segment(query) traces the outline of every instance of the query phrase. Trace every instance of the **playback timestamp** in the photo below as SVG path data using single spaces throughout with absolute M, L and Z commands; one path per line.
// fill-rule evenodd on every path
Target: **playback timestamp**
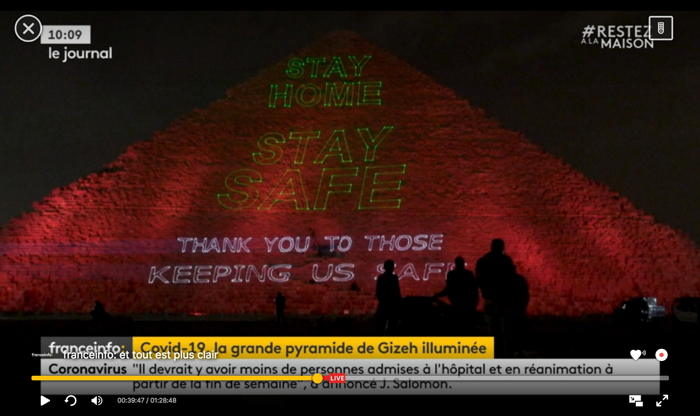
M 171 396 L 119 396 L 115 399 L 117 404 L 134 405 L 172 405 L 177 404 L 177 397 Z

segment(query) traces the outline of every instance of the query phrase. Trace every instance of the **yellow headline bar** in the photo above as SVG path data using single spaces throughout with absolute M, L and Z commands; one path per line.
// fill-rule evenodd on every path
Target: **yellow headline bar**
M 173 359 L 177 360 L 200 359 L 228 359 L 232 358 L 275 359 L 314 358 L 318 359 L 399 358 L 441 358 L 445 359 L 468 358 L 494 359 L 493 337 L 133 337 L 133 359 Z

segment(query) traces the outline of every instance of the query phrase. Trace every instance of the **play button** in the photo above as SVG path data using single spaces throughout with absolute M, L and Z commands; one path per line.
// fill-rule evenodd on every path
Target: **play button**
M 23 42 L 32 42 L 36 40 L 40 37 L 42 30 L 42 25 L 40 21 L 37 17 L 30 14 L 25 14 L 16 20 L 14 28 L 16 36 Z
M 41 397 L 40 395 L 40 406 L 43 406 L 49 402 L 50 402 L 50 399 L 49 399 L 42 395 Z

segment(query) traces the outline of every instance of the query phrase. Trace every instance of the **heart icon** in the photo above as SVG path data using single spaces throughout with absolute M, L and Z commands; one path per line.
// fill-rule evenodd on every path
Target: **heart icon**
M 638 360 L 640 357 L 642 353 L 641 350 L 631 350 L 630 353 L 631 357 L 635 360 Z

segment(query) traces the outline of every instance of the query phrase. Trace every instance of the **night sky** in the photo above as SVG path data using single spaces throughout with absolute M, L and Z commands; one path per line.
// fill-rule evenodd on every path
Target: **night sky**
M 328 32 L 336 30 L 352 30 L 449 87 L 507 127 L 524 133 L 531 140 L 593 179 L 630 198 L 640 208 L 700 242 L 700 162 L 700 49 L 700 13 L 588 12 L 583 13 L 507 12 L 197 12 L 63 13 L 33 12 L 46 24 L 92 24 L 93 48 L 114 47 L 113 61 L 59 63 L 47 59 L 47 45 L 21 43 L 14 35 L 13 24 L 23 12 L 1 12 L 6 35 L 1 39 L 0 178 L 0 224 L 30 209 L 32 202 L 115 159 L 129 144 L 150 138 L 153 132 L 167 127 L 174 119 L 225 95 L 225 90 L 247 79 Z M 645 24 L 650 13 L 675 16 L 675 40 L 656 43 L 654 49 L 607 50 L 580 44 L 583 27 L 590 24 Z

